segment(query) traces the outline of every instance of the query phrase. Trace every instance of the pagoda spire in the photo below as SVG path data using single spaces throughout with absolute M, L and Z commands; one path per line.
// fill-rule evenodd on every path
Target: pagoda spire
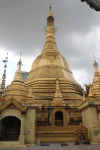
M 98 64 L 95 59 L 95 54 L 94 57 L 94 62 L 93 66 L 95 67 L 95 77 L 98 77 L 99 75 L 98 68 Z
M 54 17 L 51 12 L 51 4 L 50 7 L 50 11 L 47 17 L 47 25 L 46 36 L 46 40 L 47 42 L 53 40 L 51 41 L 55 42 L 55 38 L 54 25 Z
M 51 4 L 50 6 L 50 11 L 48 15 L 47 16 L 47 22 L 46 35 L 46 40 L 43 51 L 41 52 L 43 52 L 47 51 L 45 52 L 49 51 L 49 50 L 54 52 L 55 50 L 59 52 L 58 47 L 57 49 L 57 44 L 55 40 L 55 30 L 56 32 L 54 25 L 54 16 L 52 15 L 51 8 Z
M 51 11 L 51 3 L 50 5 L 49 9 L 50 7 L 50 12 L 48 13 L 52 14 Z
M 27 90 L 25 86 L 25 82 L 24 84 L 23 79 L 21 75 L 21 67 L 22 63 L 21 58 L 21 52 L 20 54 L 20 58 L 17 64 L 18 66 L 18 68 L 17 73 L 16 73 L 14 78 L 10 85 L 5 93 L 2 98 L 6 99 L 7 100 L 8 100 L 13 97 L 15 99 L 18 101 L 23 101 L 27 100 Z
M 47 20 L 50 16 L 51 17 L 53 18 L 53 22 L 54 21 L 54 17 L 51 12 L 51 3 L 49 9 L 50 7 L 50 11 L 47 17 Z
M 85 92 L 83 88 L 83 103 L 85 100 Z
M 89 95 L 87 96 L 92 97 L 93 97 L 92 91 L 92 87 L 90 83 Z
M 57 77 L 56 84 L 56 89 L 53 101 L 51 104 L 51 106 L 66 106 L 66 102 L 64 101 L 60 90 L 59 83 L 59 79 Z
M 61 97 L 62 99 L 62 96 L 59 85 L 59 79 L 57 77 L 56 84 L 56 90 L 54 98 L 55 97 Z
M 23 81 L 23 79 L 21 75 L 21 64 L 22 66 L 21 55 L 22 53 L 20 51 L 20 58 L 17 64 L 18 65 L 18 69 L 16 74 L 14 78 L 14 82 L 16 80 Z
M 3 59 L 4 64 L 5 62 L 4 68 L 4 72 L 2 77 L 2 81 L 0 87 L 0 95 L 2 95 L 6 90 L 5 84 L 6 80 L 6 71 L 8 59 L 8 52 L 7 55 L 7 56 L 4 61 Z

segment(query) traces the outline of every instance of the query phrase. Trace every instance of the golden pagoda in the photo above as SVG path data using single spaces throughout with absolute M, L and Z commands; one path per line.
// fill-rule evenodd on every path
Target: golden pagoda
M 87 124 L 83 126 L 81 121 L 85 122 L 84 117 L 82 121 L 82 116 L 81 111 L 81 105 L 83 105 L 89 100 L 94 100 L 95 90 L 95 85 L 96 83 L 98 88 L 98 83 L 95 82 L 99 80 L 99 76 L 97 68 L 95 68 L 95 73 L 94 82 L 90 88 L 89 95 L 86 100 L 85 92 L 79 83 L 78 84 L 74 77 L 70 67 L 66 60 L 61 54 L 57 47 L 57 44 L 55 40 L 55 36 L 54 17 L 51 11 L 51 5 L 50 7 L 50 11 L 47 17 L 46 41 L 43 49 L 40 55 L 36 59 L 33 63 L 27 79 L 23 83 L 23 79 L 21 75 L 21 67 L 22 63 L 21 60 L 21 56 L 18 65 L 18 69 L 13 81 L 5 93 L 3 94 L 2 99 L 6 99 L 4 103 L 0 103 L 0 128 L 2 133 L 0 136 L 1 139 L 7 141 L 10 146 L 8 141 L 10 135 L 11 140 L 14 140 L 18 142 L 12 143 L 22 147 L 26 145 L 32 146 L 40 142 L 40 143 L 67 142 L 74 142 L 79 145 L 79 138 L 80 134 L 84 134 L 85 142 L 88 143 L 88 133 Z M 12 125 L 11 130 L 8 126 Z M 99 89 L 97 94 L 99 97 Z M 16 122 L 20 122 L 17 125 Z M 18 129 L 18 132 L 15 130 Z
M 98 64 L 95 59 L 94 57 L 94 64 L 93 65 L 95 69 L 95 72 L 93 80 L 92 87 L 94 97 L 99 97 L 100 99 L 100 76 L 98 70 Z
M 57 44 L 55 40 L 55 32 L 54 21 L 54 17 L 51 12 L 51 8 L 50 6 L 50 11 L 47 17 L 47 22 L 46 37 L 46 41 L 44 45 L 44 47 L 41 53 L 36 59 L 33 63 L 29 74 L 25 82 L 25 84 L 28 91 L 31 84 L 33 87 L 34 96 L 34 100 L 38 103 L 44 105 L 46 104 L 51 105 L 52 102 L 54 97 L 54 94 L 56 90 L 56 79 L 59 78 L 59 83 L 60 89 L 64 102 L 70 106 L 78 106 L 82 101 L 82 93 L 83 91 L 81 87 L 77 82 L 74 77 L 70 67 L 68 63 L 65 59 L 61 54 L 57 47 Z
M 24 100 L 27 100 L 27 89 L 26 91 L 25 82 L 24 84 L 23 79 L 21 75 L 21 64 L 22 66 L 21 55 L 18 63 L 18 69 L 13 81 L 12 82 L 11 84 L 4 95 L 1 97 L 7 100 L 11 98 L 13 98 L 20 102 Z

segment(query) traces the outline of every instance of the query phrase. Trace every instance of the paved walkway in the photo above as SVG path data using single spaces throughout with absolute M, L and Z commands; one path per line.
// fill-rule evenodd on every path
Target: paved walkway
M 74 142 L 68 142 L 68 144 L 67 142 L 68 146 L 61 146 L 60 144 L 56 143 L 55 144 L 51 143 L 50 142 L 49 146 L 42 146 L 38 145 L 34 147 L 20 148 L 13 148 L 10 150 L 100 150 L 100 145 L 88 145 L 82 144 L 78 145 L 74 145 Z

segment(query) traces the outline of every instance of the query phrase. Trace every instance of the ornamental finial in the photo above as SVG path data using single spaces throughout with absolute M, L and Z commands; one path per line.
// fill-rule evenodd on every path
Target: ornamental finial
M 51 10 L 51 3 L 49 9 L 50 7 L 50 12 Z
M 94 63 L 93 65 L 96 69 L 98 67 L 98 63 L 96 62 L 94 52 L 93 54 L 94 58 Z
M 50 11 L 48 15 L 47 14 L 47 18 L 51 16 L 51 18 L 52 16 L 54 20 L 54 17 L 51 12 L 51 3 L 49 9 L 50 7 Z

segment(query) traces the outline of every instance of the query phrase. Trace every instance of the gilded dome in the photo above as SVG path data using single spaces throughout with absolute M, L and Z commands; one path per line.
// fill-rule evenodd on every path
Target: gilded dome
M 74 106 L 81 104 L 82 100 L 83 90 L 79 84 L 77 82 L 74 77 L 69 64 L 66 60 L 61 54 L 57 47 L 57 44 L 55 40 L 54 22 L 54 18 L 51 12 L 51 8 L 50 7 L 50 12 L 48 16 L 53 17 L 48 19 L 47 20 L 47 21 L 46 40 L 44 46 L 44 47 L 40 55 L 34 61 L 32 65 L 31 69 L 27 78 L 25 81 L 25 84 L 28 92 L 30 86 L 32 85 L 33 86 L 34 98 L 37 102 L 41 104 L 46 103 L 51 104 L 52 99 L 53 101 L 55 91 L 56 89 L 56 79 L 59 78 L 59 84 L 63 99 L 64 99 L 64 101 L 69 103 L 69 105 L 76 105 Z M 73 103 L 72 101 L 73 99 Z

